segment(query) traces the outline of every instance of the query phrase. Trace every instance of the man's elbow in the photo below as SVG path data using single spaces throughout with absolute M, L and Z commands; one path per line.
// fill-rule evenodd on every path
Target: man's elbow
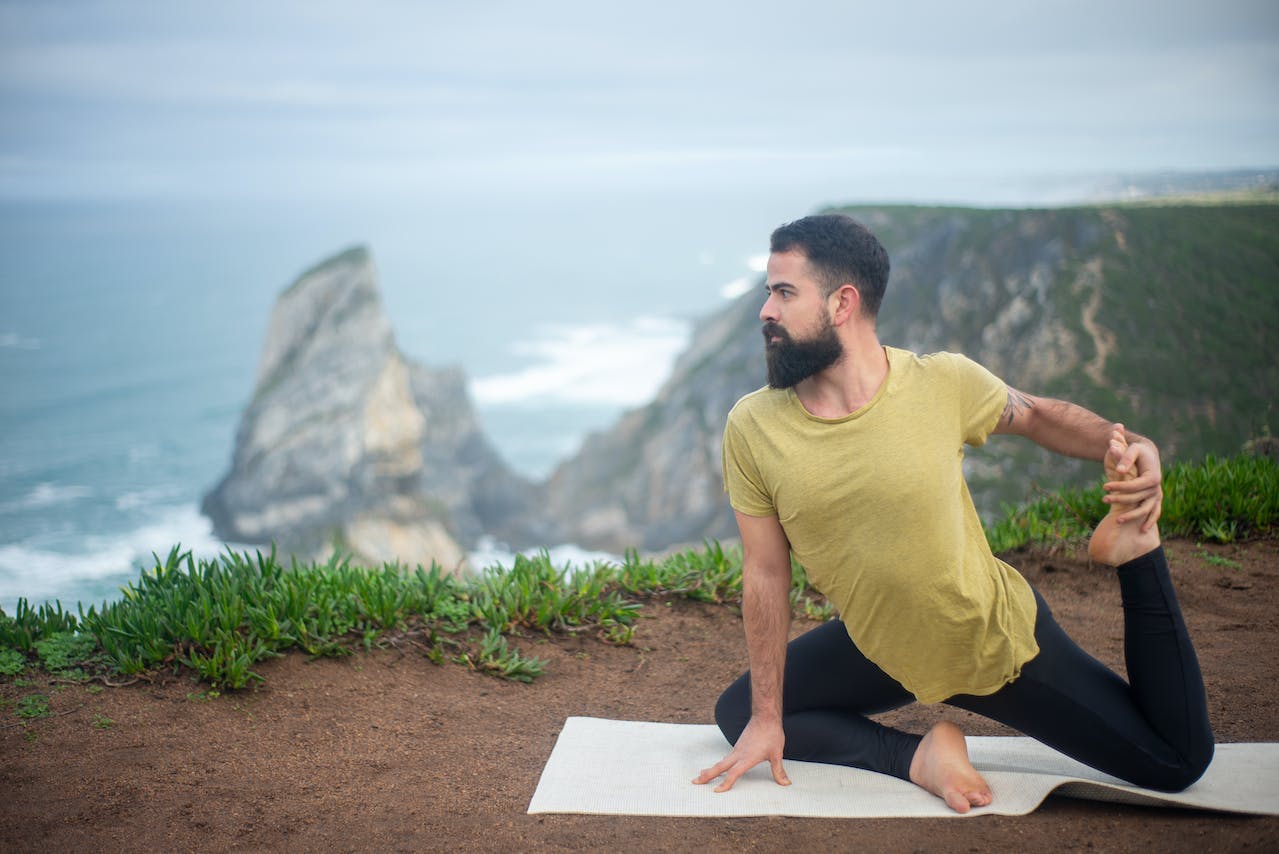
M 1027 395 L 1021 395 L 1022 405 L 1014 406 L 1010 404 L 1001 415 L 993 432 L 1001 434 L 1022 436 L 1034 440 L 1044 422 L 1041 411 L 1041 400 Z

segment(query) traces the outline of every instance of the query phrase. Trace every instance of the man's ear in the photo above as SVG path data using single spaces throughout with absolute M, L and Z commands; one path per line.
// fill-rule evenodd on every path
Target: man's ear
M 861 314 L 861 299 L 860 292 L 853 283 L 845 283 L 830 295 L 828 305 L 833 303 L 832 310 L 833 324 L 837 326 L 844 324 L 851 318 Z

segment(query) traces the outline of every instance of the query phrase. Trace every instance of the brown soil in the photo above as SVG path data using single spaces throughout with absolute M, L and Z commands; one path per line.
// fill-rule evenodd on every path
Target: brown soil
M 648 604 L 633 647 L 611 647 L 591 638 L 529 638 L 521 647 L 549 660 L 546 674 L 532 685 L 507 683 L 454 665 L 434 666 L 410 646 L 315 663 L 295 654 L 259 667 L 267 681 L 257 689 L 208 699 L 202 686 L 183 677 L 96 692 L 81 685 L 0 685 L 6 704 L 0 728 L 0 845 L 7 850 L 427 851 L 436 850 L 835 850 L 918 851 L 1054 850 L 1279 851 L 1279 819 L 1102 804 L 1053 797 L 1031 816 L 943 820 L 692 819 L 525 814 L 527 804 L 565 717 L 575 715 L 706 724 L 716 695 L 745 665 L 740 619 L 732 609 L 679 602 Z M 1279 741 L 1279 540 L 1224 547 L 1175 542 L 1168 547 L 1186 618 L 1199 649 L 1218 741 Z M 1042 591 L 1062 624 L 1081 644 L 1111 666 L 1122 668 L 1117 588 L 1104 570 L 1090 569 L 1074 550 L 1010 557 Z M 33 691 L 49 694 L 55 716 L 22 725 L 8 703 Z M 916 706 L 886 716 L 903 727 L 925 728 L 940 711 Z M 997 725 L 959 713 L 958 720 L 971 735 L 1008 734 Z

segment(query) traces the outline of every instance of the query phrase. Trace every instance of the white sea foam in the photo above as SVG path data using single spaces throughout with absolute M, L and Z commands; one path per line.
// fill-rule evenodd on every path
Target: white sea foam
M 116 537 L 86 537 L 81 548 L 75 551 L 61 551 L 30 543 L 17 543 L 0 546 L 0 606 L 10 613 L 18 597 L 25 597 L 34 604 L 56 598 L 68 603 L 93 600 L 85 591 L 109 588 L 112 581 L 122 585 L 134 579 L 140 567 L 152 565 L 154 553 L 163 558 L 176 544 L 202 558 L 214 557 L 229 547 L 214 537 L 209 520 L 200 514 L 196 505 L 164 508 L 150 523 Z
M 752 255 L 746 259 L 746 267 L 751 273 L 732 280 L 720 288 L 720 293 L 723 298 L 731 300 L 736 298 L 749 291 L 755 284 L 757 275 L 766 271 L 768 258 L 767 254 Z
M 498 566 L 509 570 L 513 565 L 517 554 L 532 557 L 540 553 L 541 549 L 529 549 L 518 553 L 510 550 L 506 545 L 485 536 L 478 544 L 476 548 L 468 553 L 468 562 L 474 571 L 481 571 L 487 568 Z M 590 550 L 571 544 L 560 544 L 546 549 L 553 565 L 562 568 L 568 567 L 579 570 L 587 568 L 597 562 L 621 563 L 623 558 L 607 552 Z
M 166 508 L 151 522 L 116 538 L 87 537 L 78 551 L 60 551 L 27 543 L 18 543 L 0 546 L 0 607 L 11 615 L 20 596 L 35 605 L 56 599 L 73 610 L 77 601 L 86 606 L 117 597 L 115 591 L 136 579 L 140 571 L 152 567 L 157 556 L 162 561 L 174 545 L 190 551 L 199 559 L 210 559 L 229 551 L 254 550 L 253 546 L 224 543 L 213 535 L 211 524 L 193 504 Z M 582 570 L 600 561 L 621 563 L 619 555 L 586 549 L 572 544 L 560 544 L 546 550 L 555 566 Z M 468 562 L 476 572 L 495 565 L 510 569 L 517 553 L 487 537 L 468 556 Z M 522 551 L 527 556 L 535 556 L 541 549 Z
M 513 354 L 529 359 L 529 366 L 514 372 L 478 378 L 472 382 L 472 394 L 480 405 L 524 402 L 601 403 L 623 406 L 639 405 L 651 399 L 667 377 L 677 355 L 686 345 L 690 331 L 688 322 L 666 318 L 640 317 L 625 325 L 602 323 L 573 326 L 553 325 L 539 328 L 533 338 L 512 345 Z

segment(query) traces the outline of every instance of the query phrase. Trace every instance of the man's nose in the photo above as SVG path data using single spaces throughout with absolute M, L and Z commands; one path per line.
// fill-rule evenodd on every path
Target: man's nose
M 780 318 L 776 308 L 775 295 L 770 294 L 761 308 L 759 315 L 759 319 L 763 322 L 775 322 Z

